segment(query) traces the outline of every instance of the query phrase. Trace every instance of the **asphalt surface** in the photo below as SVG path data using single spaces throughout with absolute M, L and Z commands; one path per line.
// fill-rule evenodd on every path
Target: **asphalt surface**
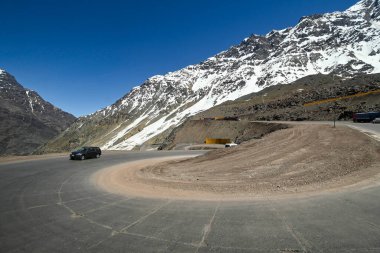
M 256 200 L 235 202 L 203 201 L 192 201 L 157 199 L 129 198 L 104 192 L 93 185 L 89 179 L 93 173 L 108 166 L 141 159 L 172 155 L 197 154 L 190 151 L 160 152 L 114 152 L 104 154 L 101 158 L 82 161 L 73 161 L 60 157 L 43 160 L 27 161 L 0 164 L 0 252 L 194 252 L 380 252 L 380 186 L 374 186 L 366 189 L 332 193 L 312 197 Z

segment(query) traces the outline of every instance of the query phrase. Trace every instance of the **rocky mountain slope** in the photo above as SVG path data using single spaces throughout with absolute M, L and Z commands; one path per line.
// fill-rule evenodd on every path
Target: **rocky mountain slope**
M 0 70 L 0 155 L 9 154 L 29 154 L 42 144 L 56 136 L 71 125 L 75 120 L 74 116 L 59 109 L 44 100 L 34 91 L 26 89 L 16 81 L 14 77 L 3 70 Z
M 380 111 L 380 74 L 363 74 L 357 75 L 351 78 L 343 78 L 332 74 L 328 75 L 317 74 L 305 77 L 297 80 L 289 84 L 282 84 L 265 88 L 259 92 L 244 96 L 234 101 L 228 101 L 196 115 L 192 119 L 200 119 L 214 117 L 233 116 L 245 120 L 329 120 L 334 120 L 334 116 L 337 120 L 352 120 L 352 114 L 355 112 Z
M 277 31 L 272 31 L 264 36 L 252 35 L 236 45 L 196 65 L 192 65 L 177 71 L 152 77 L 111 105 L 86 117 L 82 117 L 57 139 L 47 145 L 43 150 L 50 151 L 69 149 L 86 144 L 98 145 L 105 149 L 132 149 L 146 142 L 159 142 L 162 136 L 167 136 L 172 128 L 180 124 L 188 117 L 229 100 L 234 100 L 242 96 L 259 91 L 266 87 L 283 83 L 289 83 L 309 75 L 334 73 L 341 76 L 348 77 L 360 73 L 380 73 L 380 6 L 378 0 L 363 0 L 345 11 L 302 17 L 296 26 Z

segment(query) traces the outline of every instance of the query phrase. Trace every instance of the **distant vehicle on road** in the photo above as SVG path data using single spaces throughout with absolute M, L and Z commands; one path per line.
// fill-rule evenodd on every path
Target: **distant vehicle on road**
M 82 160 L 90 158 L 100 158 L 101 154 L 101 149 L 98 147 L 83 147 L 75 151 L 73 151 L 70 155 L 70 159 L 73 160 L 77 160 L 75 159 Z
M 371 122 L 376 118 L 380 118 L 380 112 L 367 112 L 363 113 L 354 113 L 353 116 L 353 122 Z
M 235 143 L 227 143 L 226 145 L 225 143 L 225 148 L 228 148 L 233 147 L 239 145 Z
M 380 123 L 380 118 L 376 118 L 371 122 L 375 124 L 376 124 Z

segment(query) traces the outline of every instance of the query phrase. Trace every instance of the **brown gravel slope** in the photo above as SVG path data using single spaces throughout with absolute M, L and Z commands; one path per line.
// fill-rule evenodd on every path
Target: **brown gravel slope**
M 125 168 L 129 172 L 112 173 L 120 187 L 127 184 L 125 192 L 133 188 L 133 194 L 138 194 L 140 188 L 144 195 L 167 197 L 175 192 L 176 197 L 180 196 L 197 198 L 218 196 L 225 197 L 233 197 L 266 196 L 275 194 L 309 192 L 338 188 L 356 183 L 380 174 L 380 144 L 361 133 L 346 127 L 333 128 L 326 125 L 297 125 L 288 129 L 280 130 L 270 134 L 259 140 L 253 140 L 235 148 L 212 151 L 203 156 L 180 161 L 168 161 L 155 166 L 141 167 L 133 171 Z M 107 177 L 107 172 L 99 177 Z M 119 189 L 119 193 L 124 191 Z
M 166 139 L 161 147 L 164 149 L 175 149 L 179 147 L 175 145 L 188 144 L 203 144 L 206 138 L 214 138 L 229 139 L 234 142 L 241 143 L 253 139 L 261 138 L 261 137 L 277 130 L 287 128 L 286 124 L 259 122 L 241 121 L 219 120 L 188 120 L 180 126 L 174 129 L 170 135 Z

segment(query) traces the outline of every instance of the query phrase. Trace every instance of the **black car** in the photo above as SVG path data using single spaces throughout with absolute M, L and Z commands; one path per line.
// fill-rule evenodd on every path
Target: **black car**
M 100 158 L 101 154 L 101 149 L 98 147 L 83 147 L 75 151 L 73 151 L 70 155 L 70 159 L 73 160 L 77 159 L 82 160 L 90 158 Z

